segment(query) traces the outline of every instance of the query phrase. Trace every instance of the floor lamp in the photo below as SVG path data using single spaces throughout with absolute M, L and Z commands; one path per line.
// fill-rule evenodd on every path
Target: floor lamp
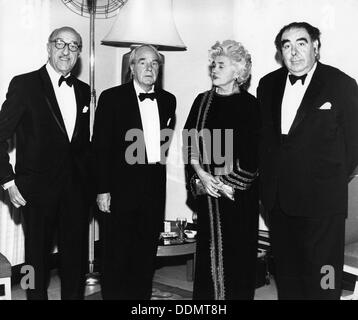
M 110 18 L 117 14 L 118 10 L 122 8 L 129 0 L 62 0 L 63 4 L 76 14 L 90 19 L 90 42 L 89 71 L 89 77 L 91 98 L 90 103 L 90 139 L 92 140 L 94 117 L 96 105 L 95 76 L 95 18 L 100 18 L 105 19 Z M 98 283 L 99 274 L 94 271 L 94 265 L 95 257 L 94 253 L 95 235 L 95 227 L 94 210 L 92 209 L 90 213 L 91 217 L 91 221 L 89 229 L 89 271 L 86 275 L 86 285 L 94 285 Z
M 90 94 L 91 92 L 90 109 L 90 140 L 92 140 L 94 120 L 96 105 L 95 75 L 95 17 L 100 12 L 108 18 L 110 13 L 115 11 L 122 7 L 128 0 L 116 1 L 107 1 L 107 4 L 99 6 L 97 0 L 88 0 L 87 5 L 90 21 L 90 41 L 89 64 Z M 94 271 L 95 255 L 95 244 L 96 224 L 94 215 L 95 209 L 91 207 L 91 220 L 89 230 L 89 271 L 86 275 L 86 286 L 93 286 L 99 283 L 99 273 Z
M 96 101 L 95 78 L 95 15 L 95 5 L 89 7 L 90 17 L 90 55 L 89 59 L 90 79 L 90 90 L 91 94 L 90 107 L 90 140 L 92 141 L 95 107 L 96 109 Z M 93 286 L 99 283 L 99 273 L 94 271 L 95 253 L 94 254 L 95 236 L 95 223 L 94 210 L 91 206 L 90 212 L 91 218 L 89 234 L 89 271 L 86 275 L 86 286 Z M 96 4 L 95 1 L 91 3 Z

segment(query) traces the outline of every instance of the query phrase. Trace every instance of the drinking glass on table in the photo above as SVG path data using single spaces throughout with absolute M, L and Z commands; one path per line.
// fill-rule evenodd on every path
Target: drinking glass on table
M 179 235 L 179 240 L 182 242 L 184 242 L 184 231 L 186 227 L 187 223 L 187 219 L 184 217 L 178 217 L 176 220 L 176 226 L 178 227 Z

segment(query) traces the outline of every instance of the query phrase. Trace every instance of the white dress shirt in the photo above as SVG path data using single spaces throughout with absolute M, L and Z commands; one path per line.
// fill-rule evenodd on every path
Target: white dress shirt
M 283 99 L 282 101 L 281 124 L 282 134 L 288 134 L 288 133 L 296 115 L 298 109 L 302 101 L 303 97 L 310 82 L 317 65 L 317 63 L 315 63 L 311 70 L 307 74 L 304 85 L 301 80 L 296 81 L 294 85 L 291 85 L 289 78 L 290 72 L 287 76 Z
M 160 162 L 161 158 L 160 149 L 160 127 L 159 114 L 158 107 L 156 99 L 152 100 L 147 98 L 140 102 L 139 97 L 138 97 L 140 93 L 146 93 L 139 85 L 135 80 L 133 82 L 136 93 L 142 122 L 144 138 L 146 150 L 147 155 L 148 163 L 153 163 Z M 148 93 L 154 92 L 153 87 Z
M 76 121 L 77 110 L 76 105 L 76 101 L 74 87 L 75 86 L 69 87 L 64 81 L 59 88 L 58 83 L 61 75 L 56 72 L 48 62 L 46 68 L 51 80 L 55 93 L 56 97 L 64 122 L 69 140 L 71 141 Z

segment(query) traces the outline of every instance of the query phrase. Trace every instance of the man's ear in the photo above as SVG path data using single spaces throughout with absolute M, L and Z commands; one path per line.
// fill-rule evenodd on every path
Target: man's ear
M 319 40 L 315 40 L 314 42 L 313 40 L 313 45 L 315 54 L 316 56 L 319 54 L 319 50 L 318 46 L 319 48 L 318 41 Z

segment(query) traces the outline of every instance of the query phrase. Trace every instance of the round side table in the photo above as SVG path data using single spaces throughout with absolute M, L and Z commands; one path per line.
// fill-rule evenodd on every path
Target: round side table
M 162 243 L 158 245 L 157 253 L 157 257 L 179 256 L 182 255 L 192 255 L 192 257 L 191 258 L 187 260 L 187 280 L 189 281 L 193 281 L 195 268 L 196 250 L 196 241 L 190 241 L 192 242 L 187 242 L 171 244 L 162 244 Z

